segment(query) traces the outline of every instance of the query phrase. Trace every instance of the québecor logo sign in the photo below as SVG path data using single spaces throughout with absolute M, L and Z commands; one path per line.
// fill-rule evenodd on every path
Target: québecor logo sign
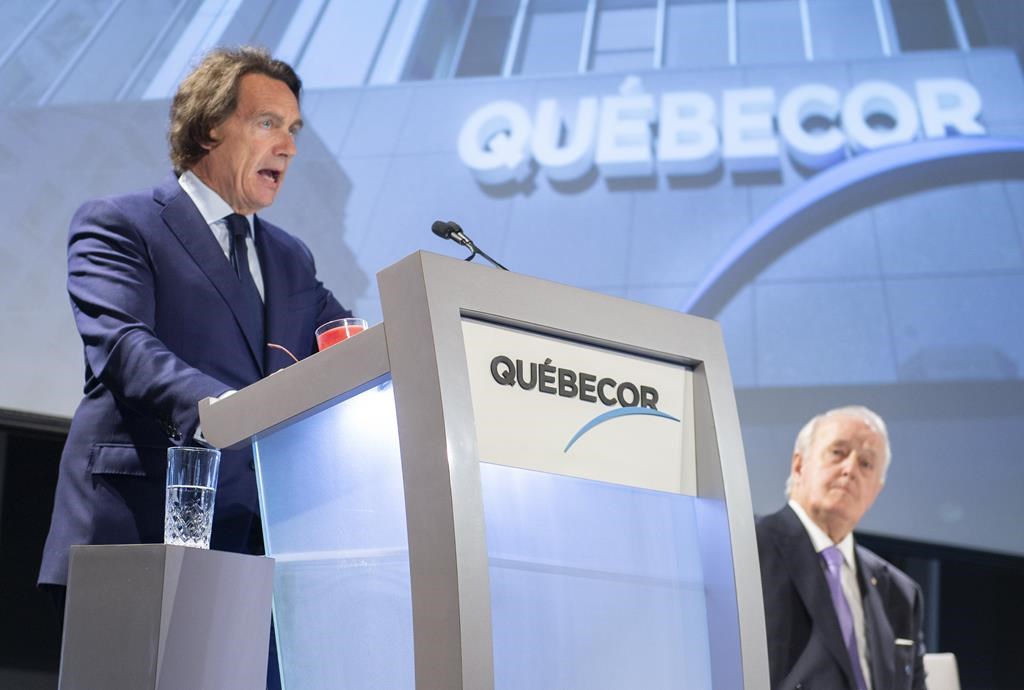
M 550 357 L 541 362 L 524 363 L 521 359 L 514 360 L 504 355 L 497 355 L 491 360 L 490 369 L 493 380 L 501 385 L 511 386 L 559 396 L 577 398 L 585 402 L 598 403 L 608 406 L 656 408 L 659 395 L 655 386 L 639 385 L 628 381 L 617 382 L 613 379 L 553 365 Z
M 613 378 L 556 366 L 547 358 L 542 362 L 527 362 L 504 355 L 497 355 L 491 359 L 490 368 L 491 378 L 499 385 L 519 388 L 525 391 L 535 390 L 539 393 L 577 399 L 584 402 L 604 405 L 615 409 L 601 413 L 586 423 L 570 438 L 562 452 L 567 452 L 583 435 L 598 425 L 624 416 L 641 415 L 658 417 L 679 423 L 678 418 L 657 409 L 659 394 L 657 388 L 651 385 L 637 384 L 630 381 L 617 381 Z
M 641 488 L 696 495 L 694 423 L 692 404 L 692 370 L 684 364 L 533 331 L 463 317 L 462 326 L 479 461 Z
M 798 164 L 811 171 L 823 169 L 852 155 L 921 138 L 986 134 L 980 121 L 982 99 L 972 83 L 956 78 L 916 79 L 912 93 L 881 79 L 860 82 L 845 93 L 826 83 L 808 83 L 790 89 L 780 99 L 772 86 L 722 90 L 718 102 L 706 91 L 667 91 L 658 95 L 644 92 L 639 79 L 628 76 L 617 94 L 581 97 L 570 110 L 553 98 L 540 99 L 533 115 L 523 105 L 509 99 L 485 103 L 467 118 L 458 136 L 458 155 L 482 185 L 495 185 L 525 180 L 532 172 L 534 161 L 551 181 L 577 180 L 595 166 L 607 178 L 648 176 L 657 173 L 676 176 L 708 174 L 722 164 L 732 172 L 761 172 L 779 170 L 784 150 Z M 570 122 L 565 112 L 574 113 Z

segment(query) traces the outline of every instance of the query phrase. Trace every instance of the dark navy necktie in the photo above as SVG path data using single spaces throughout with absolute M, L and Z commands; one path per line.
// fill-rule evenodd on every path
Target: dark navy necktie
M 252 276 L 249 266 L 247 244 L 246 240 L 250 231 L 248 219 L 241 215 L 233 213 L 224 218 L 231 237 L 231 247 L 230 258 L 245 295 L 245 304 L 241 307 L 247 312 L 250 323 L 259 327 L 259 339 L 263 340 L 263 302 Z

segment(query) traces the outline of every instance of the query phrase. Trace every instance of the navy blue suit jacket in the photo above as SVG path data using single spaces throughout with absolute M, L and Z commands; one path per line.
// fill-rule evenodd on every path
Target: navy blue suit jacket
M 806 690 L 853 690 L 852 666 L 844 645 L 822 565 L 805 528 L 793 510 L 788 507 L 759 519 L 756 526 L 765 611 L 771 686 L 773 690 L 802 688 Z M 900 570 L 866 548 L 856 546 L 858 578 L 864 609 L 867 644 L 874 690 L 924 690 L 923 652 L 923 602 L 920 587 Z M 897 644 L 898 638 L 912 644 Z
M 244 317 L 242 287 L 224 253 L 190 197 L 171 176 L 153 190 L 86 202 L 76 213 L 70 227 L 68 255 L 68 289 L 85 356 L 85 388 L 62 455 L 52 520 L 42 559 L 39 583 L 66 584 L 69 548 L 73 544 L 162 543 L 166 448 L 191 443 L 198 426 L 197 401 L 241 388 L 290 363 L 285 353 L 269 348 L 259 339 L 258 326 Z M 265 340 L 286 347 L 300 358 L 315 352 L 315 328 L 325 321 L 350 315 L 317 279 L 312 254 L 300 240 L 257 217 L 254 236 L 264 282 Z M 212 548 L 245 553 L 253 519 L 258 519 L 258 500 L 250 450 L 223 452 L 215 507 Z

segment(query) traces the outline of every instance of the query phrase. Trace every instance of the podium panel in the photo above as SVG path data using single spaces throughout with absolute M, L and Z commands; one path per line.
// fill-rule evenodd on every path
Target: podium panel
M 495 659 L 495 688 L 587 688 L 591 690 L 642 688 L 649 690 L 712 687 L 705 593 L 694 498 L 486 463 L 481 465 L 490 573 Z
M 270 628 L 269 609 L 274 562 L 268 558 L 163 544 L 72 546 L 59 682 L 60 690 L 174 690 L 182 688 L 256 688 L 265 686 Z
M 284 688 L 328 688 L 347 687 L 385 690 L 414 687 L 411 591 L 401 466 L 391 380 L 386 377 L 366 389 L 333 401 L 331 405 L 254 442 L 266 551 L 277 561 L 273 598 L 280 667 Z
M 199 405 L 204 434 L 219 447 L 254 444 L 267 550 L 276 560 L 274 611 L 284 687 L 289 690 L 344 687 L 437 690 L 552 690 L 767 689 L 768 669 L 754 524 L 733 393 L 720 331 L 711 321 L 425 253 L 417 253 L 378 274 L 384 322 L 220 401 Z

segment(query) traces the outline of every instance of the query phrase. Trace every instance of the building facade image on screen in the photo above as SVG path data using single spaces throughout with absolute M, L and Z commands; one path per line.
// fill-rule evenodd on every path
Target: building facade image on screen
M 4 3 L 0 8 L 0 94 L 5 170 L 0 173 L 9 231 L 0 262 L 5 321 L 27 337 L 3 339 L 1 408 L 67 417 L 80 394 L 80 356 L 63 285 L 65 226 L 85 198 L 151 185 L 169 171 L 163 141 L 168 97 L 198 54 L 217 45 L 258 42 L 296 65 L 305 82 L 304 119 L 294 178 L 269 217 L 293 228 L 311 245 L 326 283 L 370 322 L 380 318 L 374 274 L 415 249 L 464 256 L 428 231 L 434 219 L 456 220 L 484 250 L 515 271 L 677 310 L 690 310 L 722 321 L 737 393 L 756 512 L 765 512 L 781 502 L 794 432 L 814 411 L 849 402 L 868 403 L 890 422 L 895 457 L 887 488 L 861 528 L 880 534 L 1022 555 L 1024 414 L 1021 375 L 1024 363 L 1024 85 L 1021 68 L 1020 3 L 991 0 L 451 0 L 294 0 L 75 1 Z

